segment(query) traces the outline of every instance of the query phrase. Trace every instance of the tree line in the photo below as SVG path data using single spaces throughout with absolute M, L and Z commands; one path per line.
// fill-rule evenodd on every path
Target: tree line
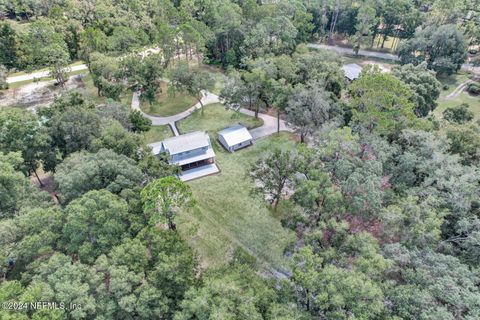
M 410 64 L 394 68 L 391 73 L 383 73 L 376 67 L 365 68 L 359 78 L 345 88 L 342 99 L 334 100 L 334 92 L 327 90 L 324 81 L 295 85 L 286 109 L 286 119 L 309 144 L 302 144 L 292 151 L 277 149 L 267 152 L 247 169 L 254 186 L 252 193 L 265 200 L 282 220 L 284 226 L 297 232 L 297 242 L 287 251 L 293 256 L 291 286 L 299 308 L 315 319 L 475 319 L 480 314 L 478 277 L 478 197 L 480 190 L 479 158 L 480 124 L 466 105 L 446 109 L 441 120 L 429 115 L 439 95 L 440 84 L 424 62 L 416 67 Z
M 82 304 L 81 310 L 0 310 L 4 319 L 386 319 L 475 319 L 480 317 L 478 266 L 480 129 L 467 105 L 448 108 L 442 121 L 431 116 L 441 90 L 436 74 L 455 72 L 466 58 L 466 47 L 478 34 L 467 15 L 475 5 L 468 2 L 419 4 L 406 1 L 356 4 L 340 1 L 319 4 L 285 1 L 261 4 L 255 1 L 82 1 L 4 2 L 0 7 L 3 16 L 31 22 L 25 32 L 18 32 L 5 23 L 0 27 L 2 63 L 9 68 L 49 67 L 64 72 L 67 63 L 80 57 L 87 63 L 99 95 L 114 99 L 99 106 L 77 94 L 66 94 L 36 113 L 14 108 L 0 108 L 0 302 L 59 301 Z M 301 138 L 294 151 L 271 150 L 245 170 L 252 181 L 252 196 L 261 197 L 298 237 L 287 253 L 292 256 L 290 279 L 264 279 L 257 274 L 254 258 L 239 248 L 224 268 L 202 271 L 194 253 L 176 230 L 175 217 L 196 204 L 189 187 L 173 176 L 180 169 L 151 154 L 138 133 L 150 129 L 149 120 L 116 101 L 125 89 L 141 92 L 141 98 L 152 102 L 162 77 L 168 77 L 173 87 L 198 97 L 212 85 L 208 74 L 194 71 L 177 58 L 188 60 L 199 58 L 227 69 L 227 79 L 220 96 L 228 109 L 247 107 L 257 112 L 273 106 Z M 341 70 L 341 60 L 330 51 L 310 51 L 301 43 L 313 38 L 333 40 L 338 33 L 347 34 L 357 46 L 394 35 L 407 38 L 398 49 L 404 63 L 387 74 L 373 67 L 364 69 L 359 79 L 347 85 Z M 39 190 L 27 179 L 41 168 L 53 173 L 55 185 L 52 195 Z M 161 52 L 143 56 L 144 46 L 158 46 Z
M 94 52 L 116 56 L 146 47 L 157 47 L 161 49 L 163 60 L 168 61 L 181 53 L 190 59 L 203 57 L 206 62 L 223 66 L 243 67 L 246 60 L 270 54 L 291 54 L 299 43 L 318 40 L 329 42 L 339 36 L 346 39 L 356 49 L 372 46 L 378 42 L 383 46 L 389 36 L 401 44 L 396 46 L 402 59 L 405 63 L 427 61 L 429 68 L 448 73 L 456 71 L 466 58 L 466 50 L 469 45 L 479 45 L 480 28 L 478 5 L 474 0 L 449 2 L 437 1 L 425 4 L 407 0 L 370 1 L 353 2 L 344 0 L 312 2 L 299 0 L 260 3 L 256 1 L 221 1 L 217 0 L 199 1 L 119 1 L 103 0 L 99 1 L 5 1 L 0 7 L 0 16 L 7 21 L 0 24 L 0 64 L 9 69 L 30 70 L 36 68 L 49 67 L 58 79 L 62 81 L 61 72 L 70 62 L 80 59 L 89 62 L 89 55 Z M 8 21 L 13 19 L 21 23 L 12 26 Z
M 194 206 L 196 202 L 188 186 L 172 176 L 178 169 L 162 158 L 153 157 L 137 133 L 149 129 L 149 122 L 141 115 L 114 101 L 98 106 L 74 93 L 58 98 L 50 107 L 41 109 L 35 114 L 23 109 L 6 108 L 0 109 L 0 183 L 2 301 L 62 301 L 82 304 L 82 310 L 1 310 L 3 318 L 46 319 L 81 318 L 195 319 L 200 318 L 327 319 L 384 319 L 477 318 L 479 311 L 477 223 L 479 184 L 479 127 L 466 106 L 447 109 L 443 121 L 423 113 L 434 108 L 440 85 L 426 64 L 399 66 L 388 75 L 373 67 L 364 69 L 359 79 L 347 86 L 337 78 L 340 70 L 339 60 L 328 51 L 309 52 L 300 46 L 294 55 L 252 61 L 253 70 L 238 71 L 238 81 L 245 81 L 244 71 L 256 73 L 293 90 L 284 100 L 286 119 L 305 141 L 292 151 L 271 150 L 246 169 L 252 180 L 252 196 L 263 197 L 282 218 L 283 225 L 296 231 L 297 241 L 287 252 L 292 255 L 291 276 L 288 280 L 264 279 L 256 273 L 256 263 L 248 253 L 238 248 L 224 268 L 199 273 L 197 257 L 176 231 L 175 216 Z M 55 195 L 40 191 L 26 179 L 41 166 L 54 173 Z M 271 78 L 264 68 L 275 74 L 282 66 L 288 69 L 289 78 Z M 238 103 L 248 104 L 248 94 L 240 92 Z M 268 98 L 277 84 L 264 92 Z

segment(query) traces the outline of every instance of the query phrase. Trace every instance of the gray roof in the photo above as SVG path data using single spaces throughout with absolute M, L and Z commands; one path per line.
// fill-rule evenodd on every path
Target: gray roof
M 350 80 L 354 80 L 358 78 L 362 70 L 362 67 L 357 64 L 353 63 L 354 64 L 350 64 L 344 65 L 342 67 L 343 72 L 344 71 L 346 77 Z
M 161 151 L 162 146 L 165 151 L 167 151 L 171 155 L 179 154 L 180 153 L 197 149 L 210 146 L 210 138 L 206 132 L 197 131 L 190 133 L 165 139 L 161 143 L 159 151 Z M 155 147 L 158 147 L 158 143 L 149 144 L 152 148 L 155 154 Z
M 160 141 L 161 142 L 156 142 L 148 144 L 149 147 L 152 148 L 152 153 L 156 155 L 157 155 L 161 152 L 162 148 L 162 142 Z
M 218 132 L 219 136 L 222 136 L 229 147 L 247 141 L 252 140 L 252 137 L 247 128 L 239 124 L 232 126 L 222 130 Z

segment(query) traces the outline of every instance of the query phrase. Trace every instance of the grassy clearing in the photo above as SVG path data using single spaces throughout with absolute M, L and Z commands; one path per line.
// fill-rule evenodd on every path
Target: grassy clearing
M 457 87 L 464 82 L 473 76 L 469 73 L 464 71 L 460 71 L 457 73 L 453 74 L 449 76 L 442 76 L 438 78 L 442 85 L 442 90 L 439 99 L 443 98 L 452 92 Z M 443 87 L 448 85 L 448 89 L 444 90 Z
M 143 138 L 146 144 L 164 140 L 165 139 L 173 136 L 173 133 L 168 125 L 164 125 L 166 126 L 151 126 L 151 129 L 143 134 Z
M 195 209 L 178 216 L 178 226 L 181 233 L 195 249 L 200 258 L 202 267 L 207 268 L 218 267 L 227 264 L 235 248 L 241 247 L 257 258 L 257 263 L 261 270 L 266 270 L 272 267 L 279 270 L 288 269 L 288 261 L 283 255 L 285 248 L 295 241 L 295 236 L 293 232 L 282 227 L 280 221 L 275 218 L 265 202 L 259 197 L 252 197 L 249 192 L 254 185 L 246 175 L 250 163 L 254 162 L 263 153 L 276 147 L 287 149 L 295 149 L 295 143 L 289 134 L 283 133 L 279 136 L 273 136 L 257 141 L 253 146 L 231 154 L 226 152 L 214 143 L 217 158 L 216 162 L 221 170 L 219 174 L 188 182 L 198 203 Z
M 398 62 L 389 60 L 372 57 L 367 57 L 351 55 L 341 55 L 344 64 L 348 64 L 355 63 L 362 66 L 366 66 L 368 64 L 379 64 L 385 67 L 386 68 L 391 69 L 394 67 L 399 65 L 399 63 Z
M 142 101 L 140 107 L 145 113 L 157 116 L 171 116 L 184 111 L 196 104 L 196 98 L 182 93 L 168 94 L 168 86 L 167 82 L 162 81 L 160 86 L 161 90 L 159 92 L 156 96 L 156 100 L 151 104 L 145 101 Z
M 84 82 L 84 87 L 75 89 L 75 91 L 80 93 L 86 98 L 92 101 L 96 104 L 106 103 L 110 99 L 98 96 L 98 89 L 94 86 L 92 78 L 90 74 L 88 74 L 82 78 L 83 84 Z M 132 98 L 132 92 L 125 90 L 120 96 L 120 103 L 125 105 L 130 106 Z
M 263 125 L 263 121 L 234 111 L 225 109 L 223 105 L 217 103 L 204 106 L 204 114 L 202 115 L 201 110 L 197 110 L 191 115 L 185 119 L 177 122 L 177 128 L 182 133 L 187 133 L 199 130 L 203 130 L 208 132 L 214 137 L 218 131 L 236 123 L 240 123 L 250 129 Z
M 462 71 L 447 77 L 438 78 L 442 84 L 442 86 L 447 85 L 448 89 L 443 91 L 443 87 L 438 102 L 438 107 L 434 110 L 434 114 L 437 118 L 441 118 L 444 116 L 442 114 L 444 110 L 448 108 L 457 106 L 463 103 L 469 104 L 471 110 L 475 115 L 475 120 L 480 120 L 480 96 L 474 96 L 463 90 L 456 98 L 445 99 L 446 96 L 455 90 L 458 86 L 466 81 L 472 77 L 472 74 Z
M 9 83 L 9 88 L 11 89 L 15 89 L 23 86 L 27 84 L 33 83 L 36 82 L 32 79 L 28 80 L 27 80 L 11 83 Z M 67 77 L 73 76 L 76 75 L 88 73 L 88 71 L 86 70 L 76 70 L 78 71 L 74 71 L 67 73 Z M 39 82 L 55 80 L 54 78 L 50 77 L 43 77 L 41 78 L 36 78 L 35 80 Z
M 382 49 L 381 45 L 383 41 L 383 35 L 378 35 L 371 49 L 377 49 L 385 51 L 386 49 L 390 49 L 390 50 L 394 49 L 393 46 L 398 47 L 398 38 L 394 37 L 388 36 L 384 44 L 384 46 Z
M 1 22 L 4 22 L 10 24 L 10 25 L 16 32 L 17 33 L 22 33 L 27 31 L 31 23 L 32 22 L 24 21 L 18 21 L 10 19 L 6 19 Z
M 208 72 L 214 78 L 215 82 L 214 86 L 209 90 L 212 92 L 218 95 L 219 95 L 225 83 L 226 77 L 222 70 L 219 68 L 212 66 L 202 64 L 200 65 L 197 64 L 194 68 L 194 69 L 201 70 Z
M 213 87 L 208 90 L 218 95 L 219 95 L 225 83 L 226 77 L 224 70 L 218 67 L 212 65 L 208 65 L 203 63 L 199 63 L 197 59 L 193 59 L 188 61 L 189 66 L 193 70 L 204 71 L 210 74 L 214 78 L 215 82 Z M 170 68 L 174 68 L 175 64 L 171 64 Z
M 471 110 L 475 115 L 475 120 L 480 120 L 480 96 L 473 96 L 464 91 L 460 95 L 452 99 L 444 100 L 440 100 L 438 105 L 434 112 L 435 116 L 439 118 L 443 118 L 442 114 L 444 110 L 450 107 L 454 107 L 459 105 L 465 103 L 469 104 Z

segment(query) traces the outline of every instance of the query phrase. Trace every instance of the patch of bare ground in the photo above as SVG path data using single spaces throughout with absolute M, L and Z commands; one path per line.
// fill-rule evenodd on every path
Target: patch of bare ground
M 58 96 L 67 90 L 75 89 L 84 86 L 81 75 L 75 75 L 70 77 L 63 88 L 57 85 L 55 81 L 56 80 L 35 82 L 26 84 L 19 87 L 15 87 L 4 91 L 0 95 L 0 107 L 5 107 L 10 106 L 15 107 L 26 108 L 33 111 L 40 107 L 47 106 Z
M 58 204 L 58 200 L 57 195 L 55 191 L 55 186 L 53 174 L 50 172 L 46 173 L 42 170 L 38 168 L 37 173 L 38 177 L 34 174 L 29 177 L 32 184 L 34 185 L 43 191 L 48 192 L 52 198 L 55 204 Z

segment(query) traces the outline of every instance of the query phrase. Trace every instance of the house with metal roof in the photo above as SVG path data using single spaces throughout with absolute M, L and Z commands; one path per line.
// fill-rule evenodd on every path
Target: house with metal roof
M 343 69 L 346 78 L 350 81 L 352 81 L 358 78 L 359 78 L 362 68 L 360 65 L 353 63 L 351 64 L 347 64 L 342 66 L 342 71 Z
M 239 124 L 229 127 L 218 132 L 218 140 L 224 147 L 227 151 L 232 152 L 250 145 L 253 143 L 253 139 L 250 133 L 245 126 Z
M 161 153 L 166 153 L 170 163 L 180 166 L 182 171 L 180 178 L 182 181 L 186 181 L 194 179 L 219 172 L 219 170 L 215 163 L 215 154 L 211 144 L 210 138 L 206 132 L 198 131 L 169 138 L 162 141 L 149 144 L 152 149 L 153 154 L 158 155 Z

